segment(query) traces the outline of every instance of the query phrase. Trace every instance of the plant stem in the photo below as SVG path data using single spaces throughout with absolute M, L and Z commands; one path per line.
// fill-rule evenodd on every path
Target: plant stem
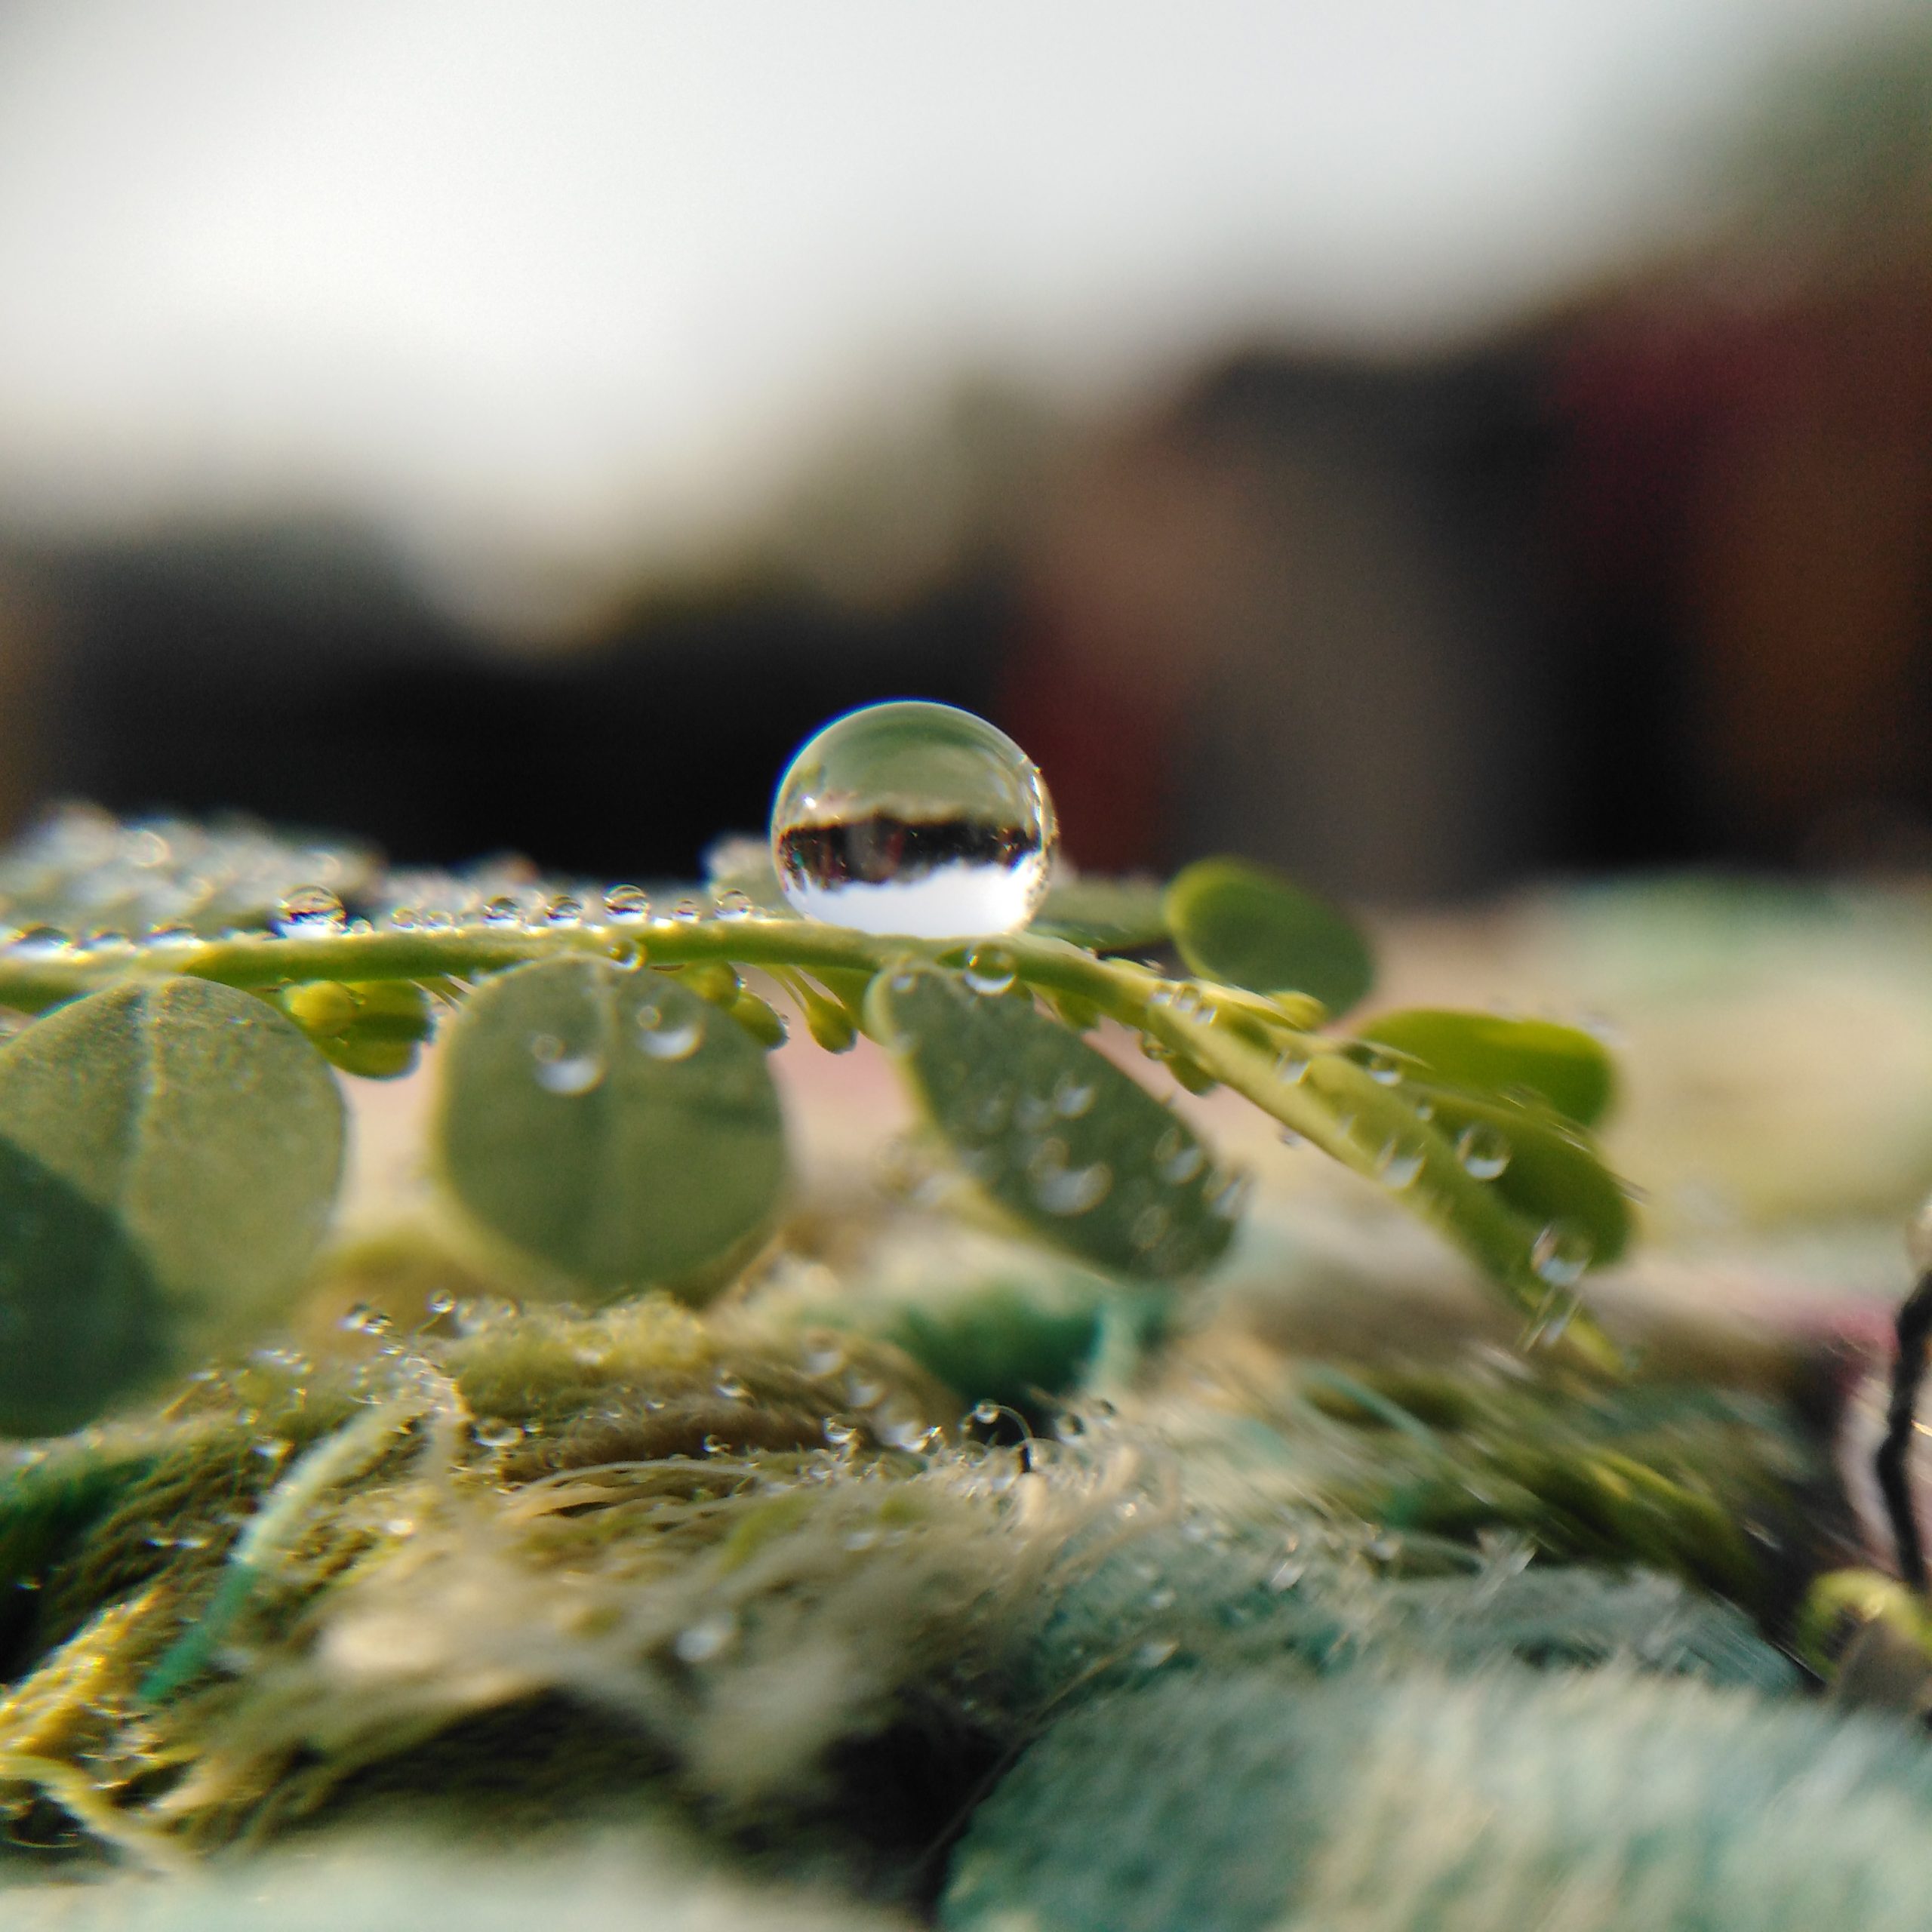
M 1876 1474 L 1894 1537 L 1900 1577 L 1909 1588 L 1922 1595 L 1927 1592 L 1926 1567 L 1911 1482 L 1910 1452 L 1915 1430 L 1916 1400 L 1926 1372 L 1928 1340 L 1932 1341 L 1932 1272 L 1922 1275 L 1900 1309 L 1896 1321 L 1897 1350 L 1892 1375 L 1886 1434 L 1874 1459 Z

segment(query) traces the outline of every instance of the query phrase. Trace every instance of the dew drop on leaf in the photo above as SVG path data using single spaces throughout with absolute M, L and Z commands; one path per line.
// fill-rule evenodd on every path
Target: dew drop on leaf
M 652 1059 L 674 1062 L 689 1058 L 700 1044 L 703 1036 L 703 1022 L 696 1017 L 666 1023 L 666 1016 L 657 1005 L 648 1003 L 637 1009 L 638 1044 Z
M 804 916 L 866 931 L 939 939 L 967 938 L 1017 931 L 1032 918 L 1044 894 L 1057 826 L 1041 775 L 1015 743 L 983 720 L 955 707 L 923 702 L 896 702 L 867 706 L 832 721 L 802 746 L 780 781 L 771 823 L 773 859 L 787 900 Z
M 1420 1142 L 1410 1142 L 1398 1138 L 1386 1142 L 1377 1156 L 1376 1170 L 1378 1178 L 1392 1190 L 1399 1191 L 1411 1185 L 1423 1171 L 1426 1152 Z
M 1592 1248 L 1586 1235 L 1561 1222 L 1552 1222 L 1539 1232 L 1531 1247 L 1531 1258 L 1532 1269 L 1540 1279 L 1555 1288 L 1566 1289 L 1574 1285 L 1586 1270 L 1592 1257 Z
M 997 946 L 976 947 L 966 959 L 962 975 L 967 986 L 975 992 L 986 996 L 1000 996 L 1011 990 L 1017 977 L 1017 964 L 1011 952 Z
M 547 1060 L 539 1056 L 536 1076 L 540 1084 L 549 1091 L 568 1098 L 592 1091 L 603 1079 L 607 1068 L 601 1054 L 563 1054 Z
M 486 924 L 498 927 L 514 926 L 521 923 L 521 909 L 516 899 L 509 896 L 500 896 L 489 900 L 481 909 L 481 918 Z
M 1064 1074 L 1057 1081 L 1052 1098 L 1053 1110 L 1062 1118 L 1071 1119 L 1082 1117 L 1091 1109 L 1097 1091 L 1092 1084 L 1078 1081 Z
M 727 890 L 718 896 L 715 909 L 715 917 L 728 921 L 743 920 L 751 916 L 755 909 L 751 897 L 743 889 L 734 888 Z
M 1456 1150 L 1460 1164 L 1472 1178 L 1482 1181 L 1494 1180 L 1507 1169 L 1512 1152 L 1507 1138 L 1500 1129 L 1487 1122 L 1477 1121 L 1468 1125 L 1458 1137 Z
M 1174 1185 L 1184 1184 L 1200 1174 L 1207 1161 L 1204 1150 L 1198 1143 L 1183 1139 L 1177 1131 L 1171 1131 L 1155 1147 L 1156 1165 L 1162 1179 Z
M 627 924 L 640 923 L 648 918 L 651 905 L 648 892 L 636 884 L 620 884 L 611 887 L 604 896 L 605 912 L 614 922 Z

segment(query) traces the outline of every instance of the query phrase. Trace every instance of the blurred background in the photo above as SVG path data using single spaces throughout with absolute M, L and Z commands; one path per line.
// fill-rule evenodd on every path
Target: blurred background
M 1932 9 L 1851 0 L 0 0 L 0 830 L 75 795 L 128 812 L 227 808 L 365 835 L 408 862 L 518 849 L 552 868 L 615 877 L 691 873 L 714 833 L 760 826 L 788 752 L 829 715 L 878 697 L 934 697 L 989 714 L 1044 765 L 1080 865 L 1148 869 L 1232 849 L 1376 903 L 1443 902 L 1537 875 L 1706 862 L 1783 871 L 1919 869 L 1932 847 Z

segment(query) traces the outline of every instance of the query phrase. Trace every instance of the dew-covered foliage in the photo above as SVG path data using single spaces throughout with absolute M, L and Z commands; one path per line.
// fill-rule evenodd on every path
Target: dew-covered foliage
M 1321 1030 L 1322 1015 L 1363 991 L 1371 954 L 1340 914 L 1250 866 L 1194 867 L 1168 889 L 1071 879 L 1045 891 L 1038 931 L 1019 929 L 1041 899 L 1053 821 L 1038 775 L 998 734 L 970 719 L 934 736 L 914 706 L 858 756 L 804 755 L 782 793 L 777 866 L 791 817 L 823 829 L 855 814 L 873 829 L 838 861 L 871 909 L 865 931 L 795 915 L 771 857 L 728 843 L 714 881 L 669 889 L 548 878 L 512 860 L 451 872 L 386 871 L 370 854 L 235 826 L 118 823 L 82 808 L 56 815 L 0 865 L 0 1004 L 24 1029 L 0 1052 L 0 1318 L 25 1345 L 0 1386 L 0 1424 L 28 1430 L 78 1422 L 220 1342 L 286 1318 L 325 1236 L 341 1162 L 334 1078 L 397 1078 L 441 1040 L 427 1164 L 476 1242 L 512 1257 L 528 1290 L 605 1300 L 662 1286 L 699 1300 L 723 1287 L 782 1217 L 792 1155 L 764 1056 L 799 1030 L 833 1052 L 869 1034 L 893 1056 L 964 1186 L 1016 1228 L 1117 1278 L 1187 1282 L 1210 1271 L 1240 1217 L 1245 1177 L 1084 1034 L 1121 1028 L 1186 1088 L 1225 1084 L 1432 1221 L 1477 1259 L 1538 1337 L 1607 1363 L 1611 1353 L 1577 1300 L 1582 1276 L 1625 1247 L 1630 1208 L 1587 1137 L 1611 1090 L 1603 1048 L 1574 1028 L 1451 1013 L 1380 1015 L 1356 1036 Z M 1020 826 L 1000 862 L 1026 872 L 991 931 L 946 938 L 986 868 L 945 827 Z M 1116 948 L 1174 947 L 1198 974 L 1179 979 Z
M 1807 1583 L 1844 1558 L 1841 1506 L 1815 1419 L 1773 1388 L 1672 1381 L 1614 1347 L 1580 1300 L 1585 1275 L 1624 1251 L 1632 1210 L 1591 1140 L 1616 1091 L 1600 1041 L 1558 1023 L 1423 1009 L 1340 1020 L 1367 989 L 1373 950 L 1342 913 L 1253 866 L 1213 861 L 1161 886 L 1054 875 L 1052 809 L 1038 774 L 991 728 L 901 706 L 854 737 L 832 725 L 786 779 L 773 844 L 728 842 L 705 883 L 572 881 L 511 860 L 432 873 L 257 828 L 57 814 L 0 864 L 0 1880 L 125 1875 L 33 1907 L 51 1925 L 226 1924 L 254 1897 L 306 1924 L 286 1861 L 345 1845 L 340 1924 L 374 1927 L 372 1832 L 518 1858 L 666 1860 L 663 1923 L 751 1927 L 876 1909 L 961 1927 L 1464 1924 L 1465 1866 L 1430 1849 L 1377 1918 L 1364 1831 L 1393 1843 L 1404 1735 L 1448 1786 L 1506 1736 L 1564 1769 L 1600 1734 L 1613 1792 L 1640 1778 L 1636 1717 L 1686 1699 L 1681 1845 L 1645 1864 L 1612 1833 L 1601 1862 L 1571 1797 L 1537 1797 L 1500 1860 L 1503 1922 L 1537 1923 L 1537 1901 L 1593 1884 L 1586 1928 L 1687 1923 L 1735 1837 L 1710 1740 L 1761 1738 L 1764 1802 L 1786 1804 L 1808 1678 L 1786 1652 Z M 1247 1178 L 1159 1089 L 1226 1087 L 1440 1230 L 1480 1266 L 1523 1346 L 1361 1349 L 1331 1359 L 1263 1345 L 1214 1300 L 1246 1206 Z M 796 1211 L 796 1149 L 768 1056 L 848 1050 L 865 1040 L 894 1064 L 949 1189 L 829 1235 Z M 426 1081 L 423 1225 L 355 1246 L 335 1229 L 346 1081 Z M 1847 1776 L 1915 1817 L 1921 1779 L 1857 1733 Z M 495 1923 L 482 1865 L 465 1856 L 473 1923 Z M 733 1875 L 715 1897 L 671 1869 L 690 1860 Z M 745 1893 L 772 1881 L 820 1887 L 817 1903 Z M 593 1884 L 577 1922 L 620 1921 Z

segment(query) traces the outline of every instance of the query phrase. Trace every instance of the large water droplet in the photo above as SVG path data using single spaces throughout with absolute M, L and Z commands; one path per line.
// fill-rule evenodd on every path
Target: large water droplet
M 601 1054 L 594 1051 L 572 1053 L 554 1035 L 540 1034 L 533 1037 L 531 1044 L 537 1083 L 551 1093 L 571 1097 L 592 1091 L 602 1081 L 607 1069 Z
M 1043 897 L 1056 831 L 1052 807 L 1040 774 L 1017 745 L 983 720 L 953 707 L 922 702 L 896 702 L 868 706 L 835 721 L 810 740 L 796 755 L 780 784 L 771 823 L 773 857 L 788 900 L 804 915 L 868 931 L 932 938 L 962 938 L 1014 931 L 1028 923 Z
M 1498 1178 L 1507 1168 L 1513 1152 L 1506 1134 L 1490 1123 L 1477 1121 L 1465 1128 L 1457 1142 L 1457 1158 L 1465 1171 L 1477 1180 L 1488 1181 Z
M 346 930 L 346 910 L 337 894 L 325 885 L 305 885 L 290 891 L 280 903 L 275 921 L 276 930 L 285 937 L 312 937 L 331 936 Z

